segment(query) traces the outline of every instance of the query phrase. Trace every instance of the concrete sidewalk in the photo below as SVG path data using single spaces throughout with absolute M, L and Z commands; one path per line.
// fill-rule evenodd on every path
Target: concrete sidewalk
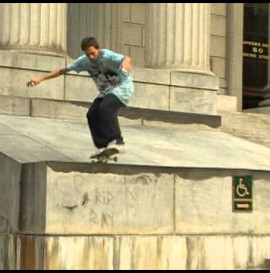
M 145 126 L 135 125 L 121 127 L 126 142 L 125 149 L 125 153 L 119 156 L 117 164 L 145 166 L 174 167 L 188 167 L 211 168 L 264 170 L 270 170 L 270 149 L 260 145 L 214 130 L 191 130 L 187 127 L 183 129 L 167 128 L 150 125 Z M 90 162 L 89 156 L 95 152 L 86 122 L 75 122 L 42 118 L 24 117 L 18 116 L 0 115 L 0 151 L 20 163 L 25 163 L 47 161 L 76 162 Z

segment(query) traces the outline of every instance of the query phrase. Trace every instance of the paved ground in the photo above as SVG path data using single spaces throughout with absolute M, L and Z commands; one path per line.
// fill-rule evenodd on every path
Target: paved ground
M 172 167 L 226 168 L 233 169 L 270 170 L 270 149 L 260 145 L 214 130 L 190 130 L 186 128 L 182 130 L 177 129 L 152 126 L 134 126 L 122 126 L 122 132 L 126 140 L 125 153 L 119 156 L 118 164 L 159 166 Z M 44 161 L 79 162 L 89 162 L 89 155 L 95 152 L 86 122 L 74 122 L 59 120 L 16 116 L 0 115 L 0 151 L 19 162 L 24 163 Z

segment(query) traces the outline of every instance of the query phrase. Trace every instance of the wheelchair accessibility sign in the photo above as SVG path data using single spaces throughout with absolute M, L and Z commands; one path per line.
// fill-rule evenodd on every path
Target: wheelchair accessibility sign
M 245 175 L 247 176 L 237 176 L 233 177 L 233 208 L 232 206 L 233 212 L 252 212 L 252 187 L 253 181 L 252 176 L 251 176 Z

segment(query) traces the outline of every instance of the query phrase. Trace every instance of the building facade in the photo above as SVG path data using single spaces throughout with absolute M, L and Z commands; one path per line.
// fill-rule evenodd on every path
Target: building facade
M 159 4 L 127 3 L 122 4 L 112 3 L 95 4 L 91 3 L 60 3 L 42 4 L 38 3 L 6 4 L 2 3 L 0 11 L 1 28 L 0 45 L 2 50 L 16 50 L 35 53 L 76 58 L 81 55 L 80 44 L 81 39 L 87 36 L 95 36 L 100 43 L 101 47 L 108 48 L 132 56 L 134 67 L 152 69 L 187 72 L 191 75 L 201 74 L 206 75 L 216 74 L 219 81 L 218 92 L 218 102 L 221 107 L 230 101 L 232 110 L 236 101 L 238 111 L 250 108 L 256 108 L 263 99 L 264 93 L 263 89 L 267 84 L 268 34 L 268 4 L 216 3 L 207 4 L 201 3 L 174 4 L 170 3 Z
M 229 99 L 232 110 L 237 99 L 237 110 L 241 111 L 243 107 L 243 85 L 242 81 L 243 63 L 244 14 L 245 10 L 244 4 L 234 4 L 218 3 L 206 4 L 202 3 L 184 4 L 174 4 L 170 3 L 162 4 L 127 3 L 123 4 L 111 3 L 96 4 L 90 3 L 72 3 L 68 4 L 62 3 L 42 4 L 38 3 L 6 4 L 2 3 L 0 11 L 1 18 L 0 45 L 2 50 L 21 51 L 56 56 L 76 58 L 81 54 L 80 47 L 80 42 L 83 37 L 93 36 L 98 39 L 102 47 L 108 48 L 129 55 L 133 58 L 133 63 L 136 68 L 145 68 L 156 71 L 175 71 L 188 73 L 191 78 L 201 75 L 216 75 L 219 81 L 218 88 L 213 84 L 201 89 L 208 90 L 217 90 L 219 106 L 224 101 L 227 106 Z

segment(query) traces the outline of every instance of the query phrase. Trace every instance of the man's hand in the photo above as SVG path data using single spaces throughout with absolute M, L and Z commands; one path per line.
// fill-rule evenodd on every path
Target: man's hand
M 28 81 L 26 85 L 28 86 L 26 87 L 33 87 L 41 83 L 43 79 L 42 77 L 33 77 L 35 78 L 31 78 L 30 81 Z
M 63 68 L 61 69 L 57 69 L 51 72 L 50 73 L 43 76 L 35 77 L 31 78 L 30 81 L 28 81 L 26 85 L 29 87 L 33 87 L 39 84 L 43 81 L 50 79 L 55 78 L 61 75 L 62 75 L 67 72 L 67 68 Z
M 131 72 L 132 66 L 131 61 L 131 57 L 127 56 L 125 56 L 125 57 L 122 64 L 122 69 L 123 67 L 126 71 Z

